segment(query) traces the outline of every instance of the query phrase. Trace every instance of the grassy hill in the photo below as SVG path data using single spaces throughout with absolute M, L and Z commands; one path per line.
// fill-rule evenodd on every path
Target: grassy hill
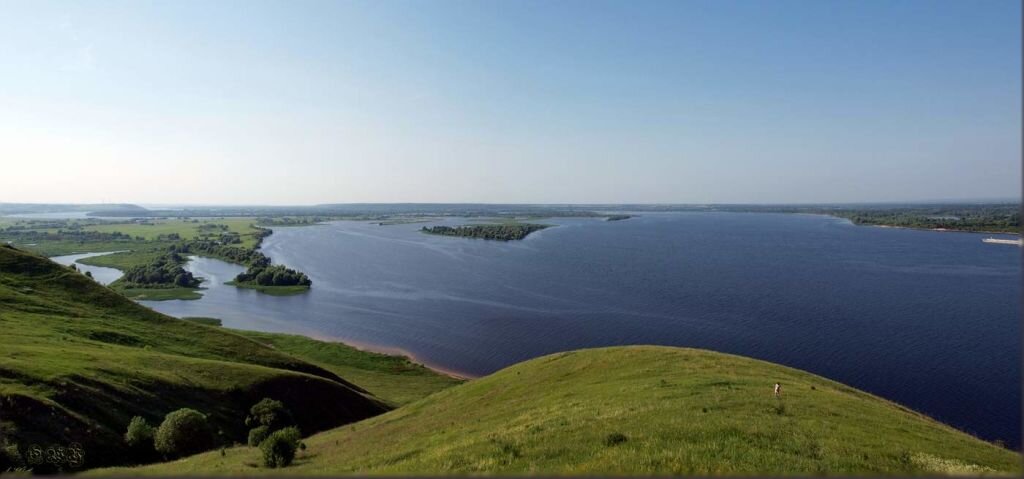
M 259 451 L 245 447 L 229 448 L 168 463 L 128 468 L 94 469 L 89 474 L 392 474 L 415 473 L 672 474 L 850 474 L 1021 473 L 1020 455 L 982 441 L 888 401 L 808 373 L 752 359 L 699 350 L 645 346 L 593 349 L 541 357 L 469 382 L 441 376 L 401 358 L 363 352 L 344 345 L 295 336 L 229 330 L 206 323 L 173 319 L 134 303 L 74 271 L 30 253 L 0 246 L 0 413 L 0 425 L 14 443 L 50 445 L 76 442 L 84 444 L 87 468 L 126 463 L 121 435 L 132 416 L 141 415 L 156 424 L 169 411 L 188 406 L 209 414 L 222 443 L 245 442 L 243 418 L 249 406 L 266 396 L 285 401 L 310 439 L 294 465 L 282 471 L 259 468 Z M 781 381 L 785 397 L 774 399 L 770 386 Z
M 1020 455 L 989 444 L 893 403 L 809 373 L 757 360 L 700 350 L 645 346 L 583 350 L 538 358 L 440 392 L 380 416 L 324 432 L 307 439 L 308 448 L 288 470 L 259 469 L 259 450 L 241 447 L 140 468 L 98 470 L 94 474 L 287 474 L 291 475 L 507 473 L 520 474 L 684 474 L 697 475 L 741 474 L 788 475 L 831 474 L 963 474 L 1004 473 L 1021 474 Z M 772 397 L 772 385 L 777 381 L 783 385 L 783 399 Z
M 399 406 L 418 400 L 443 389 L 462 383 L 464 380 L 441 374 L 411 361 L 405 357 L 363 351 L 342 343 L 319 341 L 304 336 L 248 331 L 234 331 L 239 334 L 322 367 L 341 376 L 367 390 L 390 405 Z
M 295 412 L 300 428 L 310 433 L 377 415 L 390 409 L 384 402 L 325 368 L 224 329 L 171 318 L 134 303 L 74 271 L 30 253 L 0 245 L 0 393 L 0 419 L 9 441 L 20 444 L 61 445 L 77 442 L 84 446 L 87 466 L 122 464 L 126 460 L 121 436 L 132 416 L 141 415 L 157 425 L 167 412 L 187 406 L 207 413 L 223 444 L 244 441 L 246 431 L 242 421 L 249 406 L 267 395 L 283 401 Z

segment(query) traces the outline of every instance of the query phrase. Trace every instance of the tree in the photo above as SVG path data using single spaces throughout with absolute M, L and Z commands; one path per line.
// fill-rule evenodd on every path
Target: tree
M 148 450 L 153 448 L 154 440 L 154 430 L 142 416 L 134 416 L 130 422 L 124 437 L 126 443 L 134 449 L 143 450 Z
M 156 432 L 154 439 L 155 449 L 166 456 L 173 457 L 188 455 L 210 449 L 213 445 L 213 438 L 205 415 L 192 409 L 184 408 L 168 414 Z
M 271 432 L 268 426 L 259 426 L 250 430 L 248 437 L 248 445 L 251 447 L 257 447 L 269 436 Z
M 294 424 L 293 418 L 289 410 L 285 408 L 284 404 L 280 401 L 269 398 L 264 398 L 250 408 L 250 415 L 246 423 L 253 426 L 266 426 L 269 431 L 274 431 Z
M 294 427 L 289 427 L 273 433 L 269 436 L 259 445 L 262 452 L 264 466 L 272 468 L 285 467 L 291 464 L 294 459 L 296 451 L 300 446 L 301 435 L 298 429 Z
M 85 271 L 85 276 L 91 279 L 93 278 L 91 271 Z

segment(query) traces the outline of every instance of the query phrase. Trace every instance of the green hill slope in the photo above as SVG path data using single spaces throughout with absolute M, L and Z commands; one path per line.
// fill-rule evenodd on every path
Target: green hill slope
M 1021 472 L 1019 455 L 977 439 L 890 402 L 815 375 L 761 361 L 700 350 L 641 346 L 583 350 L 538 358 L 446 390 L 383 415 L 321 433 L 305 440 L 309 447 L 288 470 L 259 469 L 259 451 L 242 447 L 142 468 L 103 470 L 96 474 L 393 474 L 510 473 L 555 474 L 904 474 Z M 777 381 L 784 385 L 784 398 L 774 399 L 771 386 Z
M 405 357 L 363 351 L 342 343 L 320 341 L 303 336 L 249 331 L 235 331 L 235 333 L 252 339 L 329 370 L 367 390 L 390 405 L 397 406 L 409 403 L 446 388 L 462 383 L 464 380 L 436 372 Z
M 127 460 L 121 437 L 132 416 L 139 415 L 158 425 L 167 412 L 187 406 L 208 414 L 222 444 L 244 441 L 246 431 L 242 421 L 251 405 L 266 395 L 284 401 L 296 414 L 300 428 L 311 433 L 380 414 L 389 409 L 383 402 L 333 372 L 227 330 L 171 318 L 134 303 L 78 273 L 29 253 L 0 245 L 0 383 L 0 419 L 10 441 L 17 444 L 64 445 L 74 442 L 84 445 L 86 467 L 121 464 Z

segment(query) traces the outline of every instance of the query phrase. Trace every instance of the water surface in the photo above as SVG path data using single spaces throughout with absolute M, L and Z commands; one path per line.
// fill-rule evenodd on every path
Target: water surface
M 119 279 L 123 274 L 120 270 L 113 268 L 89 265 L 78 263 L 78 260 L 86 258 L 111 254 L 116 252 L 101 252 L 97 253 L 87 253 L 75 254 L 51 257 L 50 259 L 60 264 L 67 266 L 74 264 L 83 274 L 87 271 L 91 273 L 94 280 L 103 285 L 107 285 Z
M 427 235 L 417 231 L 423 224 L 379 226 L 368 222 L 339 222 L 312 227 L 278 228 L 263 244 L 272 260 L 305 271 L 315 282 L 309 294 L 281 298 L 214 284 L 228 280 L 242 268 L 205 258 L 189 264 L 195 275 L 214 279 L 202 300 L 146 303 L 173 316 L 217 316 L 229 327 L 299 333 L 406 351 L 427 364 L 478 376 L 538 355 L 578 348 L 630 344 L 656 344 L 705 348 L 763 359 L 811 371 L 894 400 L 980 436 L 1020 444 L 1020 247 L 981 243 L 988 235 L 855 226 L 844 220 L 816 215 L 724 213 L 647 214 L 617 223 L 587 218 L 544 220 L 559 225 L 533 234 L 523 241 L 507 243 Z M 768 392 L 776 378 L 764 378 Z M 429 224 L 456 224 L 456 219 Z

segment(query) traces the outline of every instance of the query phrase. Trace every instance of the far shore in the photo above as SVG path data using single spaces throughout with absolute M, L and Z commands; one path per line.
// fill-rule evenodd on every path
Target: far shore
M 970 230 L 943 228 L 926 228 L 894 225 L 872 224 L 859 224 L 854 222 L 848 218 L 832 214 L 822 213 L 804 213 L 780 213 L 783 214 L 791 214 L 817 216 L 825 216 L 844 220 L 855 226 L 863 226 L 883 228 L 905 229 L 923 231 L 962 233 L 993 234 L 1015 235 L 1020 236 L 1020 232 L 991 231 L 983 230 Z
M 1020 236 L 1020 232 L 987 231 L 966 230 L 943 228 L 925 228 L 891 225 L 876 225 L 878 224 L 866 225 L 853 223 L 854 225 L 861 226 L 872 226 L 882 228 L 890 228 L 907 229 L 923 231 L 945 232 L 956 233 L 996 234 L 1015 235 Z

